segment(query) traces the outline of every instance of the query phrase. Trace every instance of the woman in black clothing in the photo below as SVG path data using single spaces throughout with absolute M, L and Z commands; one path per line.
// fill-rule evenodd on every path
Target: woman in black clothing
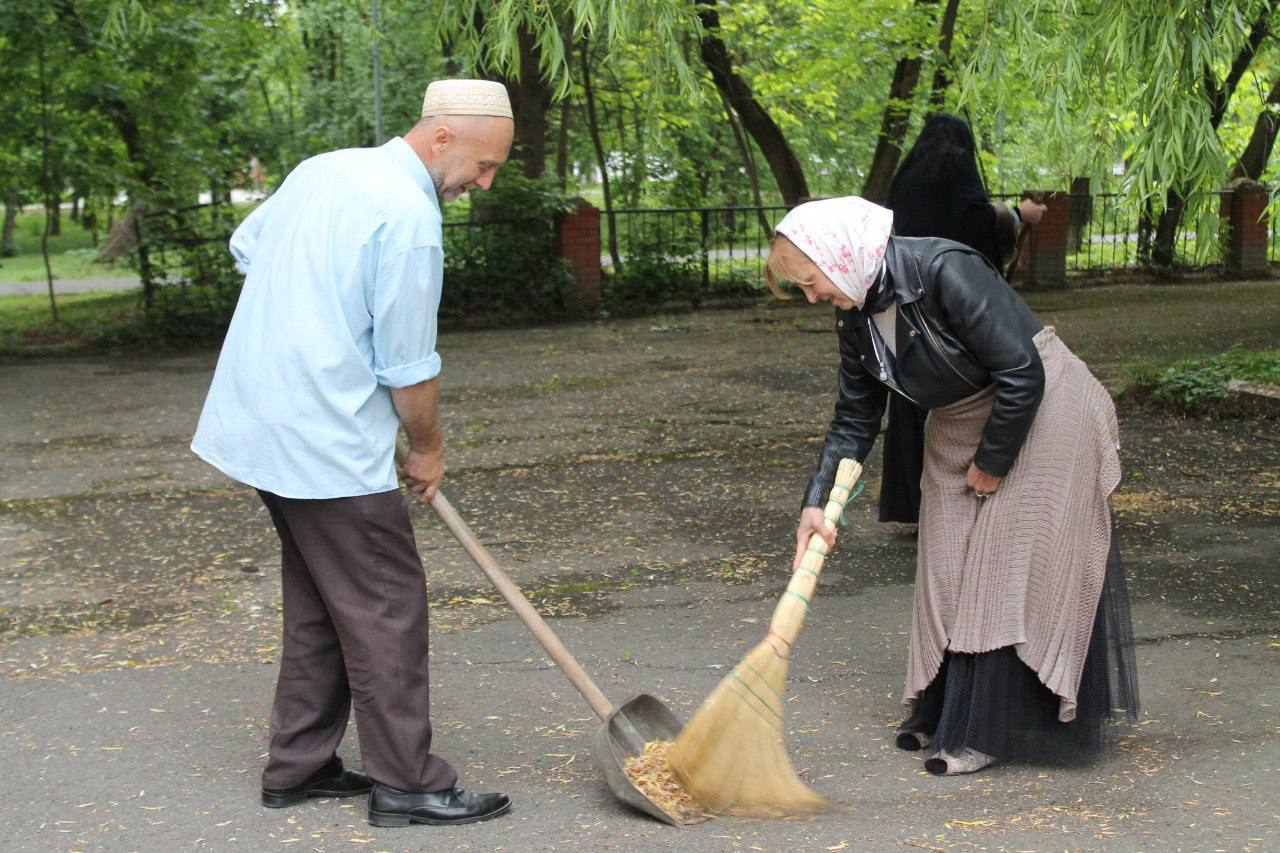
M 892 181 L 887 206 L 894 213 L 894 234 L 909 237 L 944 237 L 976 249 L 998 270 L 1002 270 L 1015 245 L 1019 220 L 1035 225 L 1047 208 L 1029 199 L 1023 199 L 1016 210 L 989 200 L 978 171 L 975 139 L 966 121 L 947 112 L 928 115 L 916 140 Z M 882 522 L 916 523 L 919 515 L 925 412 L 895 393 L 888 404 L 889 415 L 885 435 L 879 517 Z

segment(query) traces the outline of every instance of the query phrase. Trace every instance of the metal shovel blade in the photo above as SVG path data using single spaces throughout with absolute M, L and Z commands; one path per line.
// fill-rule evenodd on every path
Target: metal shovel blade
M 614 795 L 630 806 L 668 824 L 680 826 L 678 821 L 636 787 L 625 771 L 626 757 L 642 753 L 648 742 L 658 740 L 672 741 L 684 727 L 676 716 L 659 700 L 649 694 L 641 694 L 614 708 L 598 730 L 592 752 L 594 762 Z
M 612 705 L 503 570 L 498 565 L 441 492 L 437 491 L 431 505 L 452 533 L 573 685 L 583 696 L 603 723 L 598 730 L 592 756 L 612 793 L 627 804 L 668 824 L 680 826 L 679 822 L 637 788 L 626 774 L 625 761 L 628 756 L 643 752 L 646 743 L 655 740 L 673 740 L 684 727 L 673 713 L 655 697 L 642 694 L 617 707 Z

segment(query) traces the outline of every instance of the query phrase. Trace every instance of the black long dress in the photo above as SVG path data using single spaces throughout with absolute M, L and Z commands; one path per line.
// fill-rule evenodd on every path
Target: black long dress
M 1096 757 L 1110 736 L 1126 731 L 1107 724 L 1135 720 L 1139 712 L 1139 696 L 1128 591 L 1118 543 L 1113 527 L 1104 583 L 1078 690 L 1075 720 L 1065 723 L 1058 720 L 1059 699 L 1044 686 L 1035 672 L 1019 659 L 1012 645 L 980 654 L 945 653 L 941 669 L 928 688 L 913 701 L 909 717 L 899 726 L 897 740 L 900 748 L 915 750 L 919 743 L 909 734 L 917 732 L 929 737 L 929 749 L 957 754 L 967 747 L 1005 761 L 1029 761 L 1058 764 L 1085 763 Z M 932 773 L 946 772 L 946 762 L 934 756 L 924 766 Z
M 939 170 L 936 165 L 908 158 L 892 181 L 887 205 L 894 213 L 894 233 L 900 236 L 935 236 L 955 240 L 981 252 L 997 270 L 1002 269 L 1002 258 L 1011 251 L 1015 237 L 1012 217 L 1001 216 L 986 194 L 974 163 L 970 162 L 966 168 Z M 879 521 L 917 524 L 920 505 L 920 482 L 923 466 L 924 425 L 928 413 L 897 394 L 890 394 L 887 425 L 883 437 L 883 469 L 879 505 Z

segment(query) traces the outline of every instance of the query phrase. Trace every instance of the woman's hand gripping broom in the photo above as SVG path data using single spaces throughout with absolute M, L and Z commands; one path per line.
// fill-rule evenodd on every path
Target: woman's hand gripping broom
M 783 743 L 783 697 L 791 647 L 804 621 L 829 546 L 819 534 L 813 534 L 800 568 L 795 571 L 772 617 L 766 637 L 725 677 L 673 742 L 668 753 L 668 766 L 694 799 L 713 813 L 761 817 L 779 817 L 823 809 L 829 801 L 809 788 L 794 772 Z M 862 471 L 860 464 L 850 458 L 842 460 L 824 514 L 827 527 L 834 528 Z

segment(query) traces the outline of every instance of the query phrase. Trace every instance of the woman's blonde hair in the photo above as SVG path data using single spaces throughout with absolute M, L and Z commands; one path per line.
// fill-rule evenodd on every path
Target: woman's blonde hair
M 786 291 L 779 283 L 779 279 L 785 279 L 790 280 L 782 254 L 778 252 L 779 248 L 788 247 L 793 251 L 799 252 L 797 247 L 783 234 L 776 232 L 769 242 L 769 253 L 766 260 L 764 273 L 767 285 L 776 298 L 786 300 L 793 298 L 793 294 Z

